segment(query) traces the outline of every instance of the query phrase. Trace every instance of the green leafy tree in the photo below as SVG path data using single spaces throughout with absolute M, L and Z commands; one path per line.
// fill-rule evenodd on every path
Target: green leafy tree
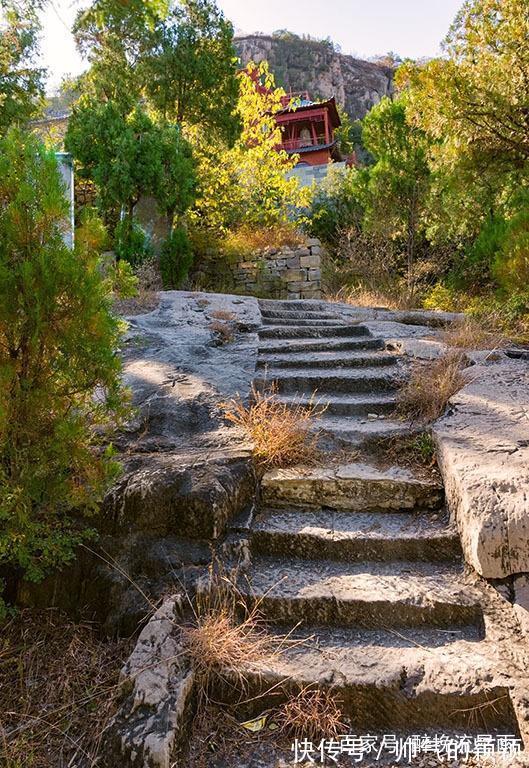
M 160 256 L 160 270 L 163 283 L 165 289 L 176 289 L 186 277 L 193 262 L 193 250 L 188 236 L 186 232 L 183 228 L 175 228 L 162 245 Z
M 83 177 L 92 179 L 96 183 L 102 209 L 114 219 L 122 208 L 131 220 L 133 210 L 141 195 L 153 193 L 162 168 L 155 126 L 145 112 L 136 107 L 129 115 L 123 115 L 119 105 L 112 101 L 97 103 L 83 97 L 73 109 L 65 139 L 65 148 L 72 154 L 79 165 L 79 172 Z
M 428 161 L 430 142 L 426 132 L 407 121 L 406 112 L 407 96 L 403 94 L 393 101 L 386 97 L 369 112 L 364 121 L 363 137 L 366 148 L 374 158 L 374 164 L 369 170 L 366 180 L 364 201 L 366 226 L 370 230 L 403 244 L 405 255 L 408 291 L 412 296 L 415 288 L 415 268 L 419 245 L 424 233 L 423 215 L 427 206 L 431 177 Z
M 160 126 L 159 131 L 161 162 L 161 170 L 159 179 L 156 184 L 155 195 L 159 207 L 166 215 L 169 227 L 172 230 L 177 218 L 185 213 L 195 201 L 197 189 L 196 164 L 191 145 L 184 136 L 180 126 L 165 123 Z
M 119 105 L 114 102 L 97 103 L 83 97 L 73 110 L 65 140 L 65 148 L 71 152 L 78 163 L 81 175 L 94 181 L 97 187 L 101 206 L 110 221 L 121 219 L 118 232 L 119 248 L 125 253 L 129 253 L 131 247 L 138 244 L 137 231 L 133 223 L 134 207 L 143 195 L 155 197 L 168 218 L 171 227 L 175 215 L 183 213 L 194 199 L 195 180 L 194 165 L 190 146 L 177 126 L 158 125 L 138 106 L 129 114 L 124 116 Z
M 239 127 L 235 112 L 237 96 L 237 62 L 233 45 L 233 27 L 224 17 L 212 0 L 182 0 L 176 3 L 163 0 L 135 0 L 125 3 L 115 0 L 95 0 L 88 9 L 79 13 L 74 26 L 74 32 L 79 50 L 90 59 L 90 71 L 82 78 L 84 91 L 97 101 L 113 101 L 125 116 L 139 103 L 146 100 L 164 122 L 204 126 L 231 142 L 235 138 Z
M 351 155 L 355 148 L 355 137 L 354 133 L 353 122 L 348 114 L 339 104 L 337 108 L 341 123 L 340 127 L 335 132 L 335 137 L 338 142 L 338 146 L 340 151 L 343 156 Z
M 163 118 L 181 124 L 200 125 L 231 143 L 237 135 L 239 124 L 235 110 L 238 96 L 237 74 L 237 61 L 233 45 L 233 26 L 224 17 L 212 0 L 185 0 L 171 8 L 167 16 L 158 20 L 148 45 L 148 49 L 143 52 L 141 69 L 148 99 Z
M 73 32 L 77 46 L 81 54 L 90 60 L 90 70 L 80 78 L 81 91 L 95 101 L 113 101 L 123 115 L 128 114 L 137 104 L 142 97 L 142 83 L 138 69 L 143 51 L 148 45 L 157 20 L 167 14 L 168 4 L 163 0 L 95 0 L 85 9 L 78 12 L 73 28 Z
M 274 79 L 265 61 L 258 65 L 251 63 L 239 75 L 239 96 L 237 109 L 242 125 L 242 133 L 231 149 L 222 143 L 213 144 L 206 136 L 198 134 L 200 187 L 196 213 L 200 223 L 220 232 L 246 224 L 252 226 L 267 226 L 286 221 L 299 209 L 307 206 L 310 196 L 308 190 L 301 189 L 296 178 L 288 178 L 288 173 L 297 163 L 298 157 L 279 149 L 282 137 L 274 116 L 283 108 L 282 99 L 284 91 L 275 87 Z
M 446 57 L 432 61 L 424 66 L 405 65 L 397 74 L 398 84 L 408 88 L 408 120 L 428 133 L 434 141 L 431 166 L 434 173 L 430 234 L 435 240 L 451 235 L 467 242 L 475 238 L 491 219 L 511 214 L 518 190 L 526 185 L 529 150 L 528 126 L 529 102 L 529 18 L 525 0 L 472 0 L 464 5 L 457 17 L 445 42 Z
M 484 166 L 492 162 L 497 167 L 518 168 L 529 159 L 528 113 L 529 109 L 529 17 L 526 0 L 471 0 L 466 2 L 456 18 L 445 43 L 447 57 L 432 61 L 424 67 L 405 68 L 400 75 L 400 80 L 408 78 L 412 84 L 410 106 L 412 115 L 421 126 L 435 137 L 447 141 L 446 150 L 450 153 L 469 153 Z
M 339 167 L 330 167 L 325 180 L 316 188 L 311 204 L 309 214 L 310 223 L 309 227 L 311 234 L 321 239 L 334 254 L 340 246 L 342 236 L 344 232 L 353 229 L 360 231 L 363 225 L 364 213 L 363 203 L 365 182 L 365 172 L 360 172 L 356 168 L 346 169 Z
M 75 546 L 88 535 L 82 516 L 94 512 L 103 492 L 117 470 L 109 451 L 102 448 L 102 428 L 116 422 L 123 411 L 123 395 L 120 385 L 120 363 L 115 351 L 119 338 L 118 320 L 110 312 L 108 291 L 97 267 L 97 255 L 88 245 L 92 238 L 81 237 L 77 250 L 72 252 L 63 242 L 62 231 L 69 212 L 54 154 L 47 151 L 37 138 L 13 128 L 0 142 L 0 564 L 37 581 L 51 568 L 72 560 Z
M 35 59 L 37 54 L 39 23 L 37 12 L 38 5 L 24 2 L 16 3 L 6 0 L 0 0 L 0 137 L 13 124 L 23 125 L 38 114 L 43 105 L 44 91 L 43 80 L 44 70 L 36 66 Z

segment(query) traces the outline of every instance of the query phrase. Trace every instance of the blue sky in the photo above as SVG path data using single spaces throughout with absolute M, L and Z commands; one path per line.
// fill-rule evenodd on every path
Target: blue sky
M 239 31 L 269 33 L 278 29 L 286 28 L 298 33 L 306 33 L 319 37 L 330 37 L 342 47 L 343 52 L 363 57 L 394 51 L 401 55 L 415 58 L 437 55 L 440 44 L 463 1 L 461 0 L 364 0 L 218 0 L 218 4 Z M 42 46 L 44 65 L 50 70 L 49 89 L 57 85 L 64 74 L 78 74 L 85 66 L 77 54 L 69 30 L 77 8 L 86 4 L 86 0 L 51 0 L 44 14 L 44 31 Z

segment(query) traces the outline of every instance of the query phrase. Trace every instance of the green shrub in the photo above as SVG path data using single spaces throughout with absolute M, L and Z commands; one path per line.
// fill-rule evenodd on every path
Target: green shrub
M 119 222 L 115 230 L 114 239 L 114 249 L 118 259 L 126 261 L 133 266 L 138 266 L 146 259 L 152 256 L 152 247 L 148 236 L 137 222 L 125 218 Z
M 312 235 L 319 238 L 329 246 L 336 247 L 343 231 L 355 226 L 360 228 L 363 217 L 363 210 L 360 200 L 360 188 L 363 178 L 363 174 L 355 169 L 345 170 L 341 168 L 330 168 L 325 180 L 315 191 L 308 214 L 309 223 L 307 227 Z
M 190 268 L 193 262 L 193 252 L 189 238 L 185 230 L 177 227 L 163 243 L 160 256 L 160 270 L 164 287 L 166 289 L 173 289 L 177 288 L 187 276 Z
M 423 307 L 428 310 L 438 310 L 450 312 L 453 311 L 458 311 L 462 308 L 461 304 L 463 300 L 462 297 L 465 294 L 458 294 L 454 289 L 443 283 L 438 283 L 427 292 L 423 300 Z
M 97 264 L 97 254 L 90 250 L 87 237 L 72 251 L 64 244 L 61 230 L 69 212 L 55 158 L 34 135 L 12 129 L 0 143 L 0 567 L 38 581 L 52 568 L 72 560 L 76 545 L 90 534 L 81 517 L 94 512 L 101 497 L 117 470 L 111 451 L 103 449 L 104 427 L 113 426 L 124 413 L 119 358 L 114 352 L 119 341 L 119 323 L 110 310 L 110 296 Z
M 492 272 L 500 288 L 507 293 L 516 292 L 521 285 L 527 285 L 529 281 L 529 212 L 527 204 L 511 218 L 505 228 L 502 240 L 492 267 Z
M 501 251 L 508 227 L 506 220 L 501 215 L 487 218 L 477 237 L 465 251 L 461 260 L 456 266 L 453 272 L 452 278 L 455 284 L 464 289 L 470 287 L 479 289 L 491 285 L 493 278 L 493 268 L 499 252 Z

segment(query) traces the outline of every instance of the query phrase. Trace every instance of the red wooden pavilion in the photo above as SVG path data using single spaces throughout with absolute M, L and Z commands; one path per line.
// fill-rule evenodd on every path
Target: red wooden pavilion
M 276 114 L 276 121 L 280 127 L 283 138 L 281 148 L 290 154 L 300 154 L 299 164 L 317 166 L 341 160 L 334 133 L 341 124 L 334 97 L 325 101 L 315 102 L 310 100 L 308 94 L 305 92 L 300 94 L 288 94 L 282 99 L 285 106 L 284 110 Z

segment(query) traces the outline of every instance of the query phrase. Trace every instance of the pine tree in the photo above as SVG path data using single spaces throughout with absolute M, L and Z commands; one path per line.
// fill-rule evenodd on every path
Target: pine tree
M 93 237 L 79 238 L 80 244 L 73 252 L 65 245 L 61 231 L 67 219 L 67 205 L 55 158 L 36 137 L 13 128 L 0 141 L 0 566 L 38 581 L 51 568 L 72 560 L 76 546 L 87 534 L 85 516 L 96 511 L 98 501 L 117 468 L 109 450 L 103 447 L 104 426 L 115 424 L 124 411 L 124 399 L 120 384 L 120 363 L 115 351 L 119 336 L 119 322 L 111 313 L 108 288 L 97 267 L 97 256 L 93 251 Z

